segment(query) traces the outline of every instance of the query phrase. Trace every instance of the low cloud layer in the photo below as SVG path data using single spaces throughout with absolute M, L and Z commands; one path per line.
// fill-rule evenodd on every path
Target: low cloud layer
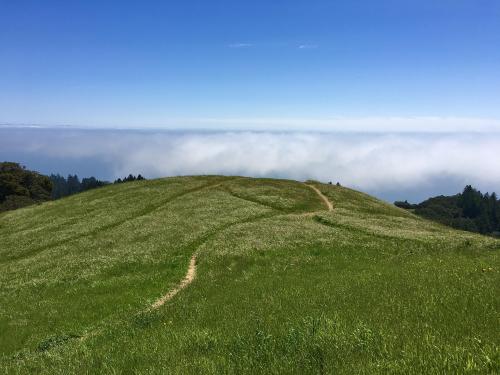
M 418 200 L 432 194 L 457 192 L 465 183 L 471 183 L 484 190 L 500 190 L 500 169 L 497 164 L 500 157 L 500 136 L 496 134 L 397 134 L 385 135 L 363 134 L 236 132 L 199 133 L 135 131 L 20 129 L 0 129 L 0 159 L 16 159 L 44 172 L 75 173 L 84 174 L 91 170 L 100 177 L 110 179 L 130 173 L 141 173 L 149 177 L 200 174 L 217 174 L 288 178 L 301 180 L 310 179 L 336 182 L 375 194 L 388 200 L 406 198 Z M 73 165 L 75 169 L 67 170 Z

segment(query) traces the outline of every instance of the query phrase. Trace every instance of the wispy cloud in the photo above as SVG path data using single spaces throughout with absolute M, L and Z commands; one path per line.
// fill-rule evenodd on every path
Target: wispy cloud
M 300 49 L 315 49 L 319 48 L 319 46 L 315 44 L 301 44 L 297 47 Z
M 232 43 L 227 46 L 230 48 L 246 48 L 253 47 L 253 44 L 251 43 Z
M 243 42 L 239 42 L 237 43 L 232 43 L 228 44 L 229 49 L 230 48 L 248 48 L 253 47 L 256 45 L 252 43 Z M 301 49 L 316 49 L 320 47 L 316 44 L 300 44 L 296 46 L 296 48 Z M 295 47 L 292 43 L 292 45 L 288 44 L 275 44 L 264 43 L 259 45 L 261 46 L 274 47 L 290 47 L 294 48 Z

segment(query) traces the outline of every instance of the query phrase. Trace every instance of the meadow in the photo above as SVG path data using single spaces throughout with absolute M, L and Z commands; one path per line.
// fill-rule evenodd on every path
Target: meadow
M 204 373 L 379 374 L 466 373 L 500 373 L 500 272 L 500 240 L 444 227 L 359 192 L 339 186 L 311 182 L 335 207 L 330 212 L 314 189 L 298 181 L 215 176 L 180 177 L 113 185 L 0 215 L 0 372 L 8 374 L 126 373 L 169 374 Z M 158 309 L 151 306 L 184 278 L 192 256 L 196 253 L 196 279 Z

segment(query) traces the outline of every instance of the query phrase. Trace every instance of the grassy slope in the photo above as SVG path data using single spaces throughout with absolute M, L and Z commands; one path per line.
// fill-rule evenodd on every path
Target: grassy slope
M 291 181 L 216 177 L 212 176 L 165 179 L 106 187 L 58 201 L 0 215 L 0 372 L 84 373 L 105 372 L 202 373 L 239 372 L 310 373 L 327 372 L 360 373 L 499 372 L 500 360 L 498 331 L 500 279 L 499 241 L 442 227 L 357 192 L 340 187 L 316 184 L 335 205 L 334 212 L 327 212 L 318 196 L 303 184 Z M 192 284 L 159 310 L 148 312 L 147 307 L 183 277 L 191 255 L 198 250 L 198 276 Z

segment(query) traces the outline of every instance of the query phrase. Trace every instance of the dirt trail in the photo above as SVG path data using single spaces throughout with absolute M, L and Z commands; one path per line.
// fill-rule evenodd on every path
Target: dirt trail
M 151 307 L 154 309 L 156 309 L 160 307 L 170 300 L 178 293 L 183 289 L 187 287 L 194 279 L 196 275 L 196 255 L 193 255 L 190 260 L 188 270 L 184 278 L 175 288 L 171 289 L 168 293 L 157 300 Z
M 324 202 L 328 209 L 328 211 L 333 211 L 333 205 L 329 199 L 316 187 L 314 185 L 306 184 L 309 187 L 317 193 L 317 194 L 323 201 Z
M 183 280 L 166 294 L 160 298 L 154 303 L 151 306 L 151 308 L 156 309 L 162 306 L 171 299 L 182 290 L 192 283 L 196 276 L 196 253 L 191 257 L 189 265 L 188 270 Z M 333 211 L 333 206 L 329 199 L 316 187 L 313 185 L 305 184 L 310 188 L 321 198 L 327 207 L 329 211 Z M 314 214 L 314 212 L 302 214 L 308 216 Z M 220 185 L 223 183 L 211 186 L 212 188 Z
M 191 258 L 189 263 L 188 270 L 183 280 L 166 294 L 154 302 L 151 306 L 152 309 L 156 309 L 162 306 L 171 299 L 183 289 L 187 287 L 188 285 L 192 283 L 196 276 L 196 252 Z M 217 184 L 206 186 L 202 188 L 214 188 L 222 185 L 227 181 L 224 181 Z

